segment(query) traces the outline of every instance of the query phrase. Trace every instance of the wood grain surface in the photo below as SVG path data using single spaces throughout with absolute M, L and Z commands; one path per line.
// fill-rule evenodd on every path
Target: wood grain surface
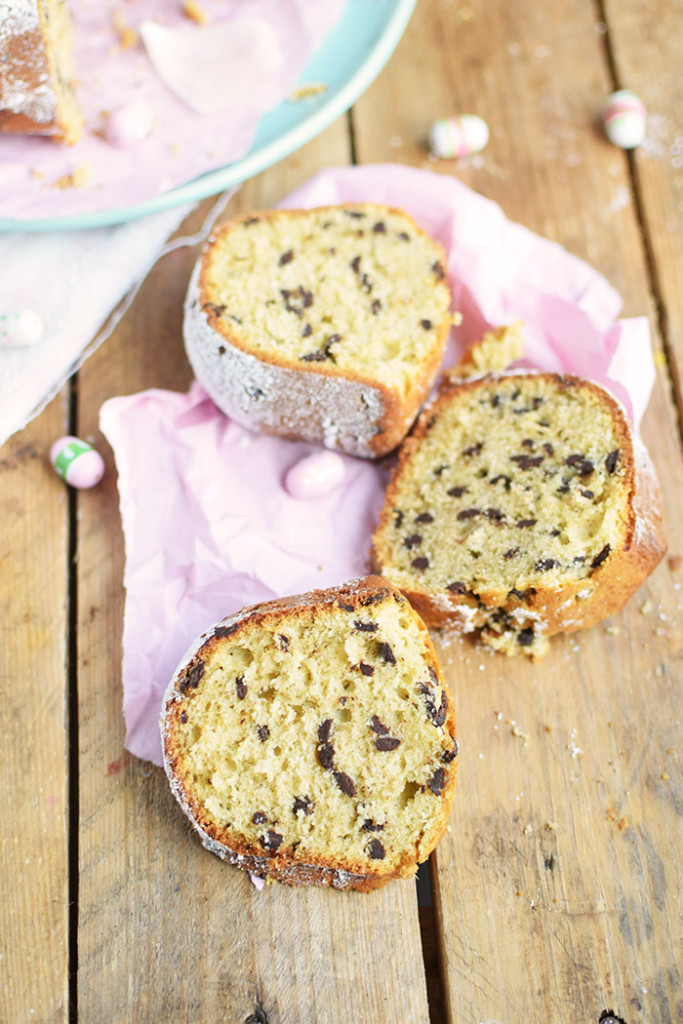
M 500 203 L 509 218 L 557 241 L 604 273 L 624 297 L 624 314 L 650 317 L 658 377 L 642 429 L 661 480 L 669 556 L 619 615 L 583 633 L 556 639 L 540 664 L 493 655 L 461 642 L 440 649 L 459 715 L 460 777 L 449 829 L 430 862 L 434 907 L 418 906 L 414 884 L 400 882 L 369 896 L 272 886 L 256 893 L 246 876 L 205 853 L 174 803 L 162 772 L 126 754 L 121 709 L 121 649 L 124 553 L 112 455 L 98 429 L 98 411 L 106 398 L 154 386 L 184 390 L 191 379 L 181 340 L 181 308 L 195 250 L 180 249 L 157 263 L 116 332 L 47 410 L 0 451 L 3 642 L 2 687 L 8 749 L 3 758 L 0 1022 L 7 1022 L 329 1024 L 364 1021 L 406 1024 L 596 1024 L 609 1013 L 626 1024 L 683 1022 L 681 687 L 682 670 L 683 490 L 680 432 L 683 302 L 679 284 L 683 258 L 683 97 L 679 66 L 683 32 L 680 2 L 555 0 L 548 6 L 515 0 L 421 0 L 392 60 L 351 111 L 305 148 L 243 186 L 223 216 L 272 205 L 323 166 L 397 161 L 455 177 Z M 98 488 L 69 498 L 45 461 L 49 444 L 68 428 L 95 442 L 107 457 L 107 476 Z M 630 156 L 608 145 L 598 125 L 599 110 L 608 92 L 625 85 L 642 93 L 651 114 L 646 144 Z M 460 162 L 431 159 L 425 141 L 433 120 L 456 111 L 478 113 L 490 124 L 491 140 L 483 154 Z M 207 200 L 185 227 L 196 228 L 210 205 Z

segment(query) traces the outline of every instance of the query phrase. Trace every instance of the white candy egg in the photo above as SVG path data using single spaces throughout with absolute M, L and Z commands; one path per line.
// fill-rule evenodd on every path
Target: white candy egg
M 303 458 L 289 469 L 285 477 L 285 487 L 291 496 L 297 499 L 308 499 L 325 495 L 340 484 L 344 478 L 346 471 L 345 463 L 343 457 L 334 451 L 325 451 L 316 452 Z
M 489 140 L 489 128 L 485 121 L 477 115 L 466 114 L 437 120 L 432 127 L 429 136 L 430 149 L 435 156 L 443 158 L 452 158 L 465 156 L 478 153 L 486 146 Z
M 630 90 L 619 90 L 609 96 L 604 108 L 602 116 L 604 128 L 608 140 L 618 147 L 624 149 L 632 149 L 641 144 L 645 136 L 647 118 L 645 106 L 640 98 Z
M 50 450 L 50 460 L 58 474 L 71 486 L 81 489 L 91 488 L 99 482 L 104 474 L 105 466 L 102 456 L 88 443 L 76 437 L 68 435 L 61 438 L 54 442 Z
M 0 347 L 21 347 L 34 345 L 43 338 L 44 331 L 44 323 L 42 317 L 35 311 L 28 309 L 20 311 L 7 313 L 0 313 Z
M 154 123 L 154 111 L 150 105 L 142 100 L 135 100 L 111 112 L 107 119 L 105 127 L 105 137 L 109 143 L 119 148 L 130 148 L 142 141 L 151 133 Z

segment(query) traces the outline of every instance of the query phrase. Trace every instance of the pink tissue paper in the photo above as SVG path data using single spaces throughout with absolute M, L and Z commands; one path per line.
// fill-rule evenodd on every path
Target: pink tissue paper
M 195 382 L 187 395 L 155 390 L 109 400 L 101 409 L 101 428 L 115 451 L 126 551 L 123 650 L 124 713 L 127 725 L 126 747 L 137 756 L 161 764 L 158 721 L 163 693 L 181 656 L 202 631 L 245 605 L 338 583 L 365 573 L 371 537 L 383 499 L 390 459 L 379 465 L 345 456 L 346 476 L 342 484 L 327 495 L 302 500 L 291 497 L 282 484 L 289 468 L 316 448 L 309 444 L 256 435 L 227 419 Z M 452 178 L 397 165 L 375 165 L 324 170 L 280 204 L 300 208 L 351 201 L 374 201 L 403 208 L 446 247 L 455 308 L 463 313 L 463 325 L 454 330 L 443 367 L 454 364 L 465 347 L 490 327 L 523 319 L 528 354 L 521 366 L 579 374 L 607 386 L 623 403 L 636 428 L 647 404 L 655 375 L 647 318 L 617 320 L 622 299 L 600 274 L 559 246 L 507 220 L 499 206 Z

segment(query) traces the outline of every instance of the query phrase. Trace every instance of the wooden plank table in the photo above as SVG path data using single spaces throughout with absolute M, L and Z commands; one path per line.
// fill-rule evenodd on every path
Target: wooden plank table
M 643 428 L 662 482 L 670 554 L 619 616 L 580 635 L 555 641 L 546 660 L 534 666 L 456 645 L 441 650 L 459 714 L 461 773 L 449 830 L 431 860 L 432 905 L 407 881 L 368 895 L 271 887 L 258 894 L 245 876 L 205 853 L 175 807 L 162 772 L 125 754 L 120 669 L 124 559 L 113 458 L 97 427 L 102 401 L 151 386 L 184 390 L 191 379 L 181 340 L 181 304 L 195 252 L 181 248 L 157 264 L 116 332 L 46 410 L 0 451 L 0 606 L 3 612 L 2 677 L 5 747 L 2 759 L 0 945 L 0 1023 L 72 1022 L 334 1024 L 359 1021 L 468 1024 L 598 1024 L 609 1011 L 628 1024 L 683 1022 L 683 929 L 681 719 L 683 496 L 680 423 L 683 346 L 683 87 L 679 69 L 683 38 L 681 2 L 559 0 L 540 6 L 517 0 L 422 0 L 390 64 L 352 110 L 305 148 L 242 187 L 226 214 L 272 205 L 322 166 L 396 161 L 455 176 L 501 204 L 508 217 L 556 240 L 603 272 L 625 298 L 625 314 L 651 317 L 658 378 Z M 600 103 L 618 85 L 637 89 L 652 114 L 647 143 L 631 156 L 609 146 L 595 124 Z M 107 477 L 91 492 L 68 493 L 46 464 L 50 442 L 68 431 L 94 439 L 107 458 Z M 460 163 L 430 160 L 425 140 L 432 121 L 457 110 L 479 113 L 491 126 L 491 143 L 479 157 Z M 197 226 L 208 202 L 190 220 Z

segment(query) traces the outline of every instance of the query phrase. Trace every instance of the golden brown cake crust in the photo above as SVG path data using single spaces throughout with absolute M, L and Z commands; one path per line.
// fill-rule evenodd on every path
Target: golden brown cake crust
M 71 97 L 66 102 L 59 98 L 59 89 L 70 90 L 72 84 L 68 80 L 58 85 L 55 79 L 57 75 L 70 76 L 70 39 L 66 38 L 63 43 L 64 53 L 59 55 L 61 69 L 52 67 L 41 12 L 41 4 L 36 0 L 0 0 L 0 100 L 0 131 L 7 133 L 47 135 L 70 145 L 79 139 L 82 129 L 82 117 Z M 56 10 L 64 25 L 68 26 L 68 15 L 64 4 L 55 4 L 51 10 L 51 17 Z
M 176 734 L 182 716 L 186 717 L 204 671 L 205 663 L 228 636 L 232 642 L 264 623 L 288 623 L 308 609 L 341 609 L 346 613 L 360 611 L 392 597 L 398 602 L 406 602 L 402 594 L 380 577 L 370 576 L 340 586 L 259 604 L 226 618 L 200 637 L 181 662 L 166 692 L 161 720 L 165 768 L 174 794 L 208 850 L 233 865 L 262 877 L 266 876 L 296 886 L 311 885 L 368 891 L 381 887 L 392 879 L 413 876 L 417 866 L 416 852 L 406 853 L 392 870 L 382 869 L 382 861 L 373 861 L 373 871 L 368 871 L 368 862 L 346 857 L 343 861 L 307 854 L 305 860 L 274 850 L 267 853 L 251 844 L 238 841 L 228 828 L 218 828 L 197 801 L 180 768 L 181 757 Z M 457 775 L 457 752 L 455 712 L 427 629 L 413 610 L 405 605 L 418 629 L 431 662 L 432 678 L 444 695 L 439 721 L 454 744 L 443 770 L 443 787 L 438 796 L 440 809 L 429 826 L 427 840 L 420 842 L 420 859 L 424 859 L 434 847 L 446 829 Z
M 404 211 L 375 204 L 349 203 L 334 207 L 320 207 L 310 210 L 273 210 L 247 214 L 221 227 L 213 236 L 199 260 L 188 291 L 185 320 L 185 338 L 188 355 L 198 378 L 220 408 L 247 427 L 289 438 L 309 440 L 362 457 L 379 458 L 396 448 L 408 431 L 437 376 L 452 322 L 447 314 L 433 331 L 430 350 L 415 371 L 407 395 L 360 369 L 340 368 L 321 362 L 303 363 L 271 350 L 256 352 L 214 302 L 208 281 L 210 253 L 220 239 L 257 220 L 264 221 L 305 218 L 313 214 L 340 211 L 380 211 L 403 219 L 415 235 L 429 242 L 434 253 L 435 285 L 450 296 L 445 275 L 446 258 L 442 247 L 418 227 Z M 235 382 L 245 381 L 247 398 L 236 397 Z M 215 360 L 212 353 L 221 341 L 221 359 Z M 336 422 L 345 424 L 337 430 Z
M 385 539 L 392 512 L 398 501 L 403 476 L 410 472 L 411 457 L 419 447 L 435 417 L 453 398 L 464 391 L 477 389 L 483 381 L 532 378 L 557 383 L 566 388 L 580 387 L 592 393 L 609 413 L 619 438 L 622 473 L 629 495 L 626 541 L 620 551 L 615 551 L 586 578 L 565 581 L 561 587 L 535 584 L 535 593 L 525 594 L 522 602 L 507 589 L 477 589 L 477 597 L 482 606 L 514 613 L 520 608 L 539 624 L 539 632 L 544 637 L 585 628 L 619 611 L 654 569 L 667 551 L 663 531 L 660 492 L 651 462 L 642 442 L 634 440 L 622 408 L 610 394 L 594 383 L 571 375 L 528 373 L 490 374 L 467 380 L 447 375 L 436 397 L 423 412 L 411 435 L 400 449 L 399 460 L 387 490 L 384 504 L 373 540 L 371 560 L 374 569 L 391 577 L 392 556 Z M 401 584 L 401 589 L 429 626 L 458 634 L 470 632 L 471 610 L 467 594 L 443 590 L 436 593 L 420 587 L 417 578 L 414 586 Z

